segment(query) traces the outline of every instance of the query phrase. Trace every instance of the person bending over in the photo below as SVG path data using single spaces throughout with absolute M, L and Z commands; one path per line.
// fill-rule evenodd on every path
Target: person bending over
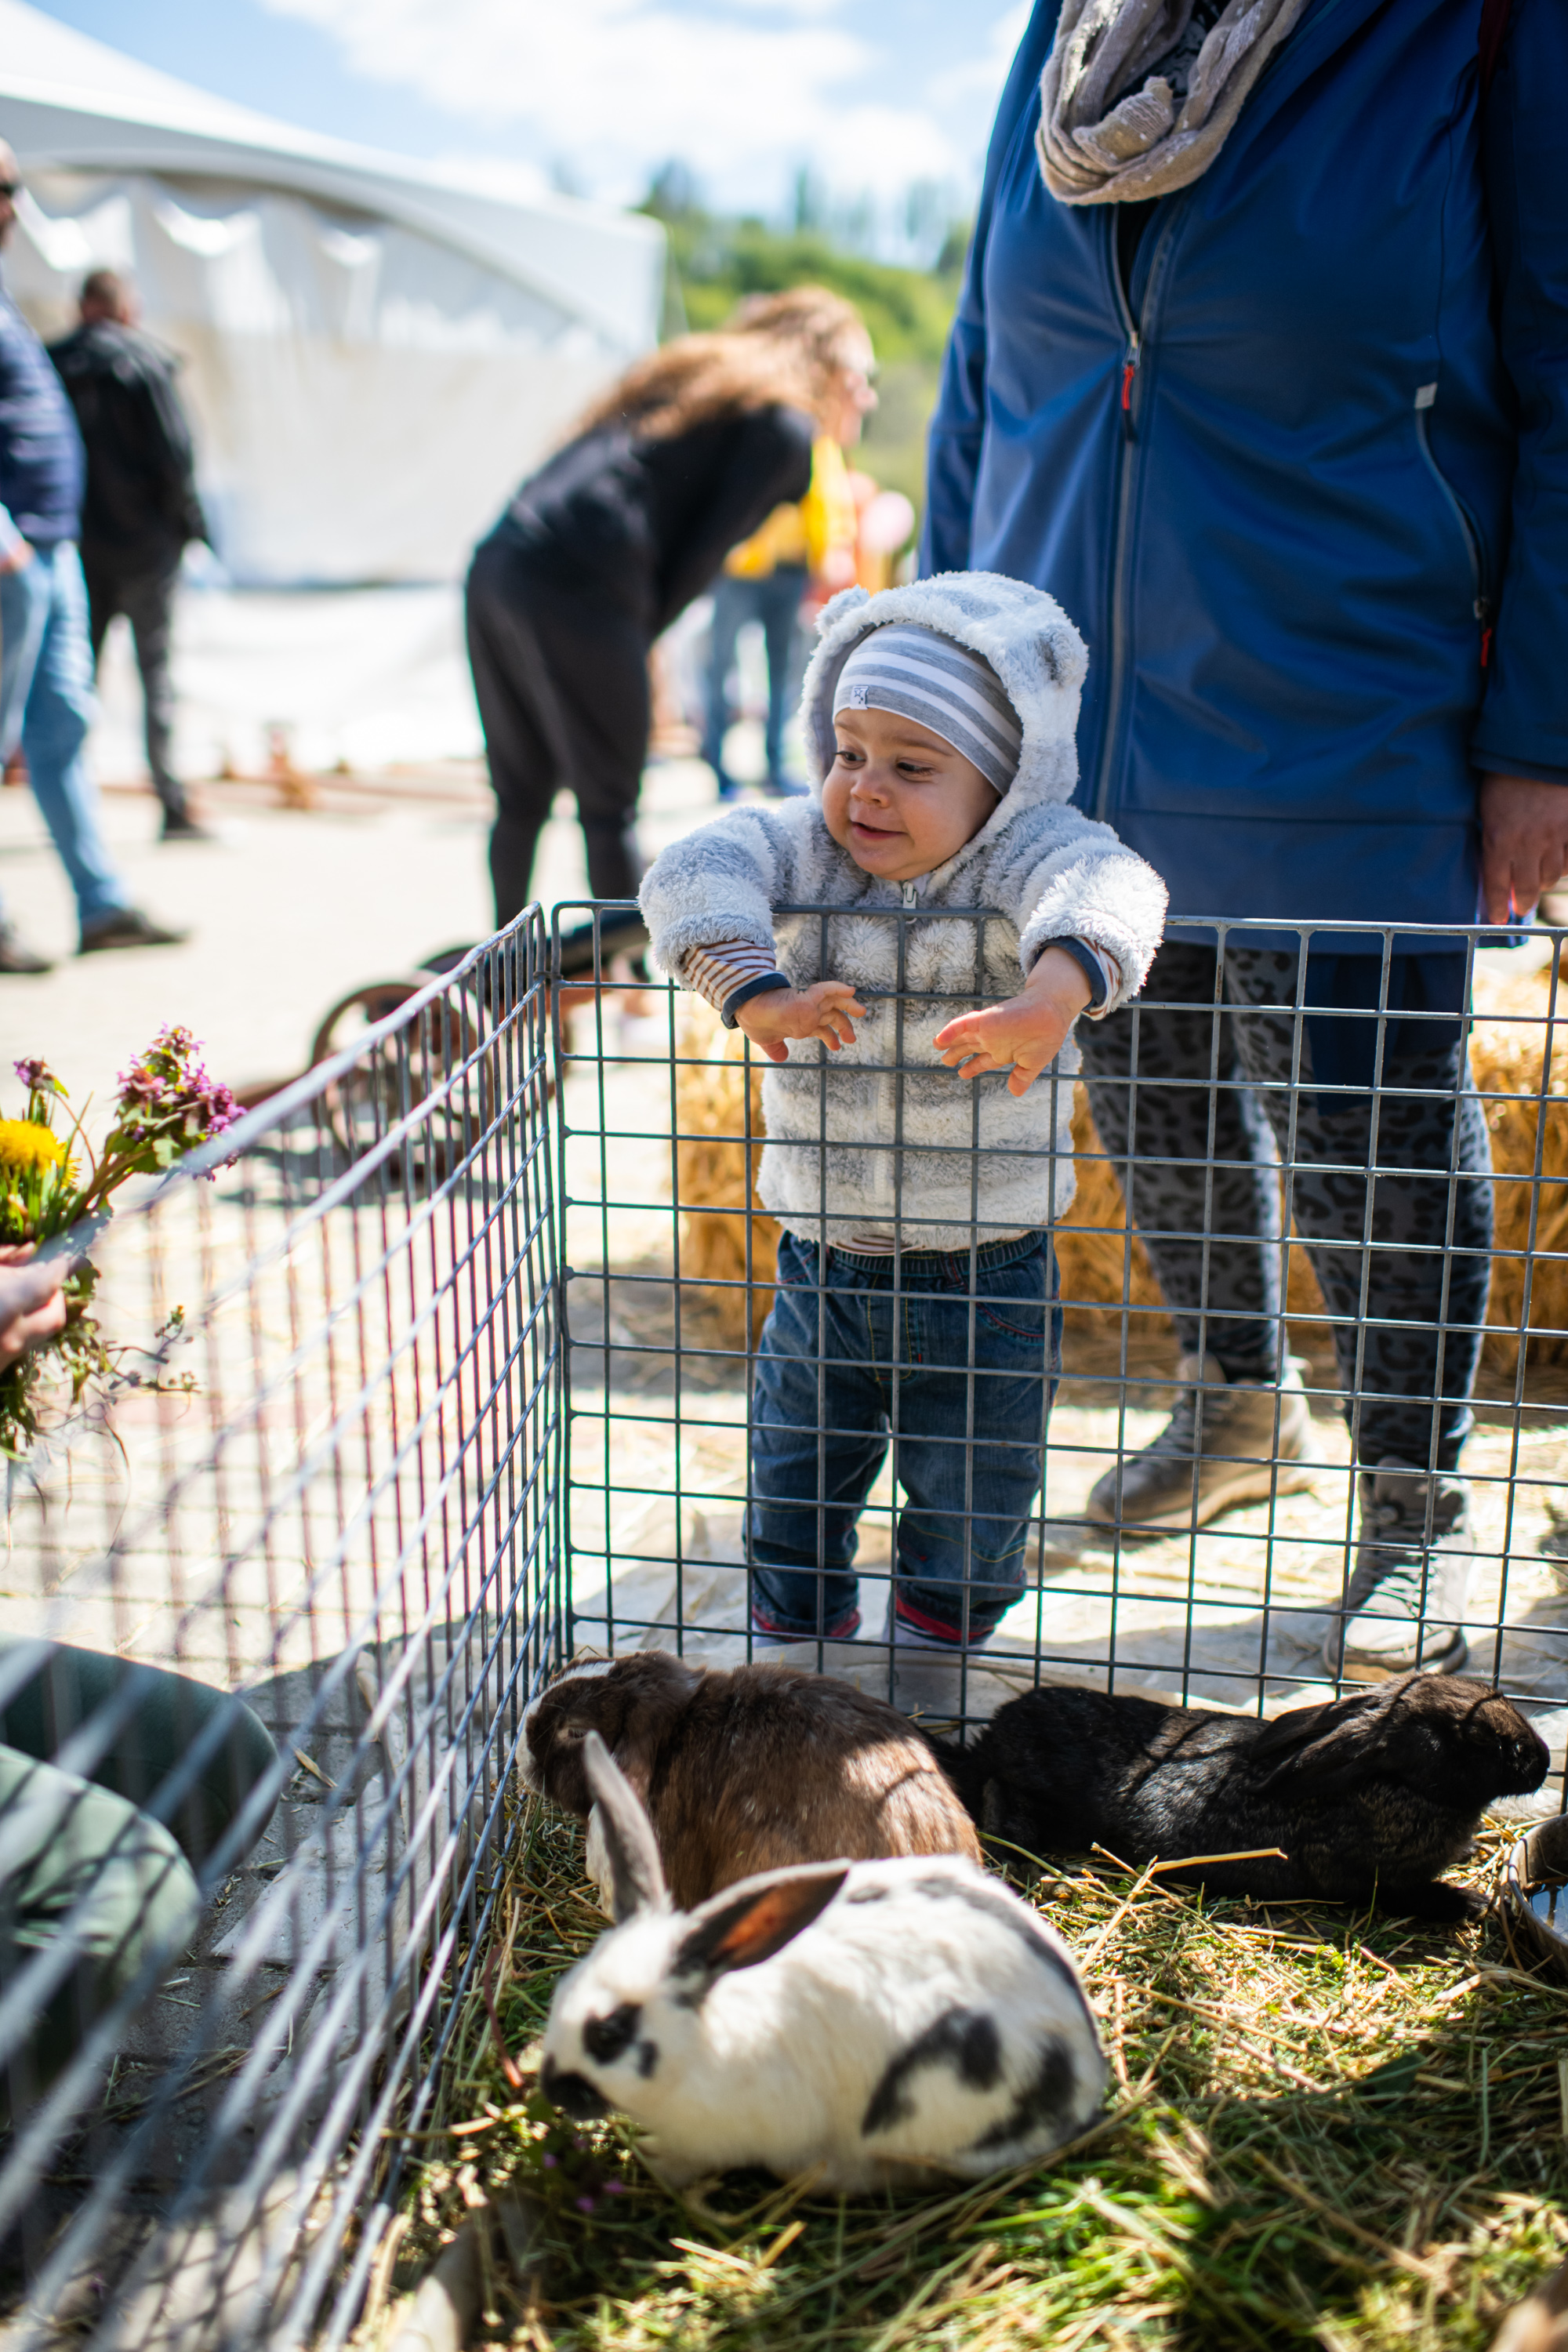
M 842 303 L 837 331 L 825 333 L 815 311 L 782 320 L 777 332 L 682 336 L 637 362 L 581 422 L 574 438 L 523 484 L 471 562 L 466 591 L 468 646 L 498 811 L 489 850 L 498 927 L 509 924 L 528 902 L 536 845 L 559 787 L 573 790 L 584 837 L 590 893 L 611 900 L 635 896 L 640 873 L 634 824 L 649 728 L 648 655 L 654 641 L 712 581 L 731 547 L 747 539 L 777 505 L 806 495 L 815 437 L 869 373 L 872 347 L 855 312 Z

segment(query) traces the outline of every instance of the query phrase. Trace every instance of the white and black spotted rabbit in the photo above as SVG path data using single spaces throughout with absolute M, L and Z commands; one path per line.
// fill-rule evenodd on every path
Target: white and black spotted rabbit
M 588 1734 L 584 1757 L 612 1873 L 616 1924 L 557 1988 L 544 2036 L 541 2088 L 568 2114 L 583 2119 L 619 2108 L 649 2129 L 647 2154 L 673 2186 L 732 2167 L 761 2165 L 784 2179 L 815 2170 L 825 2187 L 850 2193 L 948 2173 L 970 2179 L 1040 2158 L 1081 2132 L 1102 2102 L 1106 2066 L 1071 1956 L 1025 1903 L 959 1856 L 907 1857 L 772 1871 L 727 1888 L 691 1913 L 671 1909 L 648 1817 L 596 1734 Z

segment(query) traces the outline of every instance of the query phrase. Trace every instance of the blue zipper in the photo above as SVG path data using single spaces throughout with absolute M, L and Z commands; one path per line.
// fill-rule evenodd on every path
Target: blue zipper
M 1174 209 L 1153 233 L 1142 308 L 1143 329 L 1133 320 L 1117 255 L 1115 206 L 1106 205 L 1109 271 L 1126 340 L 1120 401 L 1122 424 L 1116 531 L 1111 572 L 1110 667 L 1106 718 L 1093 814 L 1104 822 L 1107 818 L 1126 686 L 1128 622 L 1126 607 L 1130 550 L 1130 520 L 1138 449 L 1137 429 L 1139 373 L 1154 312 L 1163 265 L 1179 215 Z

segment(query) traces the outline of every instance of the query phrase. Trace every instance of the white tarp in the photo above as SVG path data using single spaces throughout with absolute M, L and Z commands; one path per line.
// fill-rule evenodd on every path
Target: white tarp
M 663 233 L 651 222 L 542 194 L 531 202 L 504 201 L 440 174 L 294 132 L 142 68 L 15 0 L 0 0 L 0 125 L 28 176 L 5 270 L 9 290 L 47 337 L 67 330 L 81 275 L 97 265 L 132 271 L 139 281 L 147 328 L 185 357 L 184 388 L 198 437 L 202 485 L 222 562 L 236 582 L 272 584 L 451 579 L 514 485 L 591 394 L 655 337 L 664 265 Z
M 460 589 L 450 584 L 281 592 L 184 587 L 177 605 L 174 672 L 177 693 L 175 771 L 192 780 L 222 773 L 263 774 L 278 741 L 300 768 L 319 772 L 342 763 L 359 772 L 481 757 L 482 742 L 465 652 Z M 117 624 L 108 641 L 99 679 L 100 719 L 89 753 L 100 779 L 118 783 L 144 774 L 142 698 L 128 629 Z

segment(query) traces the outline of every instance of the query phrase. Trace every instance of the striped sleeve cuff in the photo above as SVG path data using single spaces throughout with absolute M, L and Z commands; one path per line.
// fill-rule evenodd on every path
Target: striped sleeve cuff
M 1102 1020 L 1117 998 L 1123 981 L 1119 961 L 1093 942 L 1074 935 L 1043 942 L 1040 954 L 1048 947 L 1058 947 L 1071 956 L 1083 971 L 1091 991 L 1090 1001 L 1081 1017 Z
M 685 958 L 680 976 L 683 987 L 700 995 L 732 1026 L 734 1012 L 753 995 L 791 984 L 778 968 L 773 951 L 736 940 L 691 950 Z

